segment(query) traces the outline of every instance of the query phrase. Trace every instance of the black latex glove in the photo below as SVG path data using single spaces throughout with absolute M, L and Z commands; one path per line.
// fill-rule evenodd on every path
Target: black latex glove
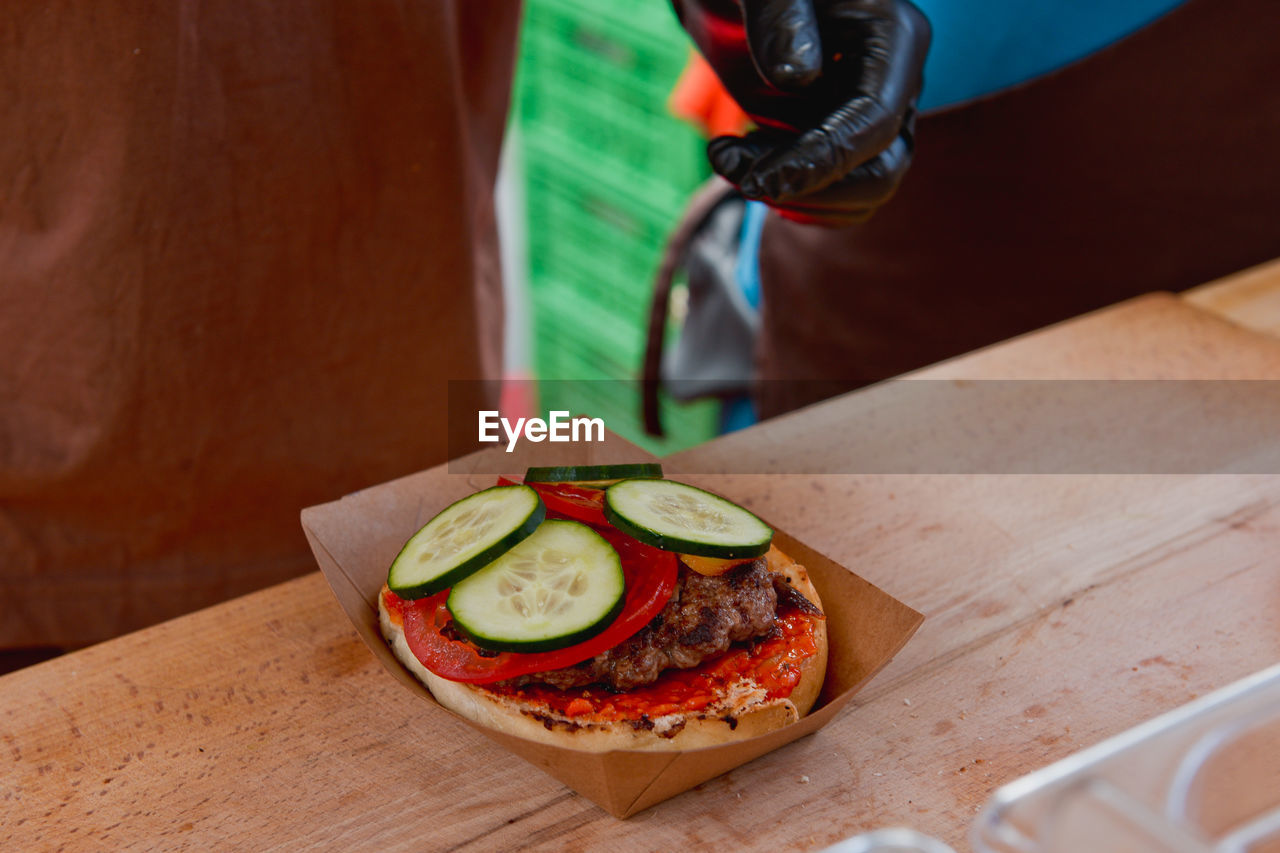
M 923 14 L 907 0 L 672 0 L 680 21 L 729 92 L 760 127 L 745 137 L 721 136 L 708 143 L 712 167 L 749 198 L 764 200 L 789 218 L 832 225 L 862 222 L 894 193 L 912 158 L 915 110 L 932 29 Z

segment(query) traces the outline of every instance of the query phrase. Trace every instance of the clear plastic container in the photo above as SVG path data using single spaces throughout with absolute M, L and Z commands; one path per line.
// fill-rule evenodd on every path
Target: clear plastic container
M 1179 853 L 1280 853 L 1280 667 L 1276 665 L 1000 788 L 974 824 L 970 840 L 978 853 L 1110 853 L 1114 851 L 1175 851 Z
M 1280 668 L 1278 664 L 997 789 L 971 829 L 970 842 L 977 853 L 1280 853 Z M 908 828 L 860 834 L 826 849 L 822 853 L 955 853 L 949 846 Z
M 955 853 L 953 848 L 935 839 L 908 828 L 889 828 L 861 834 L 844 840 L 821 851 L 821 853 Z

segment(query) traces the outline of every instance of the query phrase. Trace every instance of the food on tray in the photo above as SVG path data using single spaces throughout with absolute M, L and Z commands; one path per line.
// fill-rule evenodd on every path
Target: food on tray
M 664 478 L 656 464 L 529 469 L 522 483 L 509 479 L 447 507 L 410 539 L 392 566 L 378 601 L 382 633 L 401 662 L 448 708 L 483 725 L 522 737 L 578 750 L 677 750 L 744 739 L 793 723 L 812 708 L 826 673 L 827 635 L 819 599 L 805 569 L 772 545 L 772 530 L 751 513 L 718 495 Z

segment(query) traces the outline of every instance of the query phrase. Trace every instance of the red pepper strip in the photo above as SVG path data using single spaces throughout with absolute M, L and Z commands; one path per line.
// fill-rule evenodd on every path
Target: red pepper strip
M 604 514 L 604 493 L 602 489 L 585 488 L 567 483 L 542 483 L 536 482 L 527 484 L 538 492 L 546 505 L 550 516 L 578 520 L 596 527 L 608 526 Z M 503 476 L 499 478 L 498 485 L 515 485 L 522 481 Z

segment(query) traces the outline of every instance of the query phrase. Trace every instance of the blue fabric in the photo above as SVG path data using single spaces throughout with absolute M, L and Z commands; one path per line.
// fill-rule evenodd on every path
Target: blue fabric
M 758 253 L 763 228 L 768 209 L 765 203 L 757 201 L 748 201 L 745 207 L 740 234 L 738 262 L 735 267 L 735 277 L 739 288 L 749 306 L 758 310 L 760 305 L 761 291 L 758 260 Z
M 913 0 L 933 24 L 933 41 L 925 69 L 925 83 L 919 107 L 924 110 L 962 102 L 1015 85 L 1080 59 L 1133 32 L 1179 5 L 1184 0 Z
M 721 405 L 719 429 L 719 434 L 725 434 L 746 428 L 755 424 L 758 420 L 758 414 L 753 400 L 748 395 L 724 400 Z
M 760 306 L 761 292 L 758 257 L 759 246 L 768 208 L 763 202 L 747 201 L 745 207 L 739 235 L 739 251 L 734 271 L 735 283 L 750 307 L 758 311 Z M 725 399 L 721 405 L 719 430 L 721 434 L 732 432 L 752 425 L 757 422 L 758 416 L 754 402 L 748 395 Z

